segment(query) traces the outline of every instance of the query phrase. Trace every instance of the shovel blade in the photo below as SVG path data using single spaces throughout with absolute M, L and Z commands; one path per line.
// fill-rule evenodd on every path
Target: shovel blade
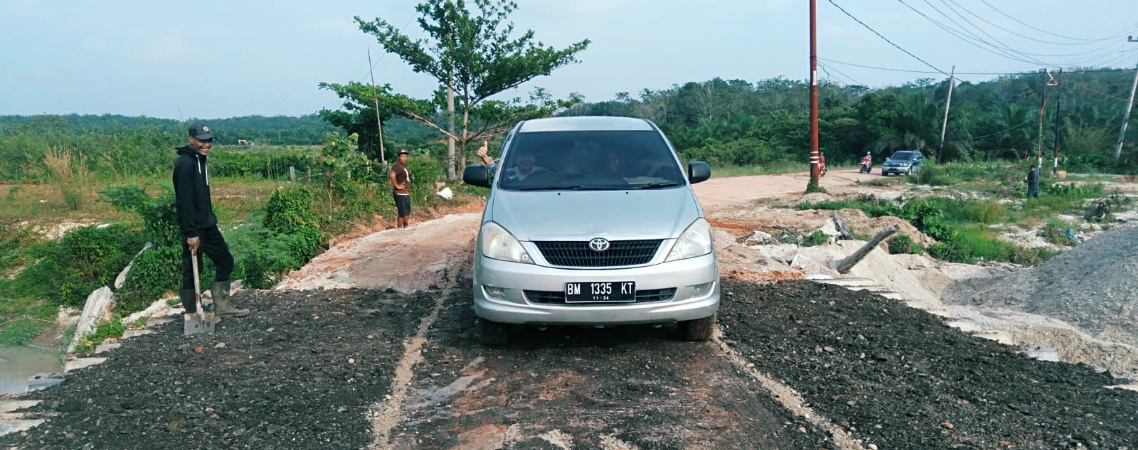
M 203 334 L 210 334 L 214 333 L 215 325 L 214 313 L 195 313 L 184 315 L 184 335 Z

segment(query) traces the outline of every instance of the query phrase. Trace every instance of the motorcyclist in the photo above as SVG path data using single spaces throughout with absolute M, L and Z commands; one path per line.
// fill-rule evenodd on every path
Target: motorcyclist
M 867 151 L 863 157 L 861 161 L 861 166 L 864 168 L 871 168 L 872 164 L 872 159 L 871 152 Z

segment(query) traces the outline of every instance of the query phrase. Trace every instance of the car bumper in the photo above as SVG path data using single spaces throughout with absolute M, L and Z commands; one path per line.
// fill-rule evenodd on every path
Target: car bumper
M 903 167 L 894 167 L 882 168 L 882 174 L 906 174 L 909 170 L 909 166 Z
M 699 319 L 714 315 L 719 308 L 720 290 L 716 257 L 712 254 L 700 257 L 642 267 L 614 269 L 566 269 L 508 262 L 486 258 L 479 254 L 475 256 L 473 283 L 474 309 L 477 316 L 493 322 L 519 324 L 602 325 L 664 323 Z M 639 303 L 593 304 L 550 304 L 531 301 L 526 291 L 564 292 L 566 282 L 610 282 L 635 281 L 637 291 L 676 288 L 671 300 Z M 487 287 L 502 288 L 500 295 L 492 297 L 487 293 Z M 696 292 L 697 286 L 710 284 L 710 288 L 701 294 Z

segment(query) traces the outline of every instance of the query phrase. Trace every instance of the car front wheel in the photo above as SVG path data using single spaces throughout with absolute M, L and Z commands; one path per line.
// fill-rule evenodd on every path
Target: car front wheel
M 682 339 L 688 341 L 706 341 L 712 339 L 716 321 L 716 314 L 700 319 L 686 321 L 679 321 L 678 326 Z

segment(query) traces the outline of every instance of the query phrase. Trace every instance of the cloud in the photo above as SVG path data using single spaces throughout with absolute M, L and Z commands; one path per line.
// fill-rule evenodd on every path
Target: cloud
M 144 44 L 143 53 L 147 58 L 157 62 L 167 63 L 183 61 L 187 56 L 189 44 L 183 32 L 179 29 L 175 29 L 168 32 L 162 37 L 154 41 Z

